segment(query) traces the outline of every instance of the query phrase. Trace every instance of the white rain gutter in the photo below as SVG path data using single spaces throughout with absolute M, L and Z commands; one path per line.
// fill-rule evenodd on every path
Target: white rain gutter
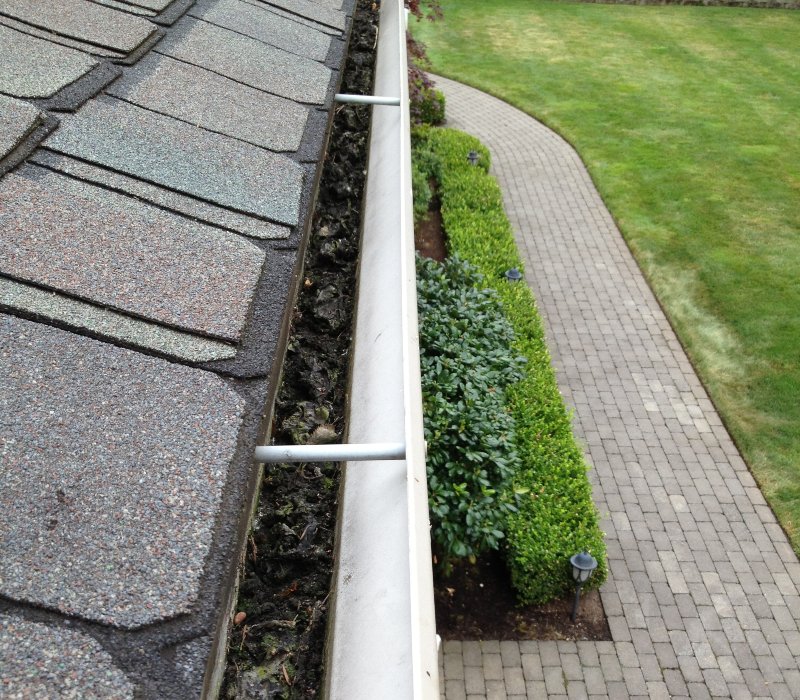
M 400 96 L 400 106 L 373 106 L 349 401 L 348 442 L 358 444 L 403 443 L 406 459 L 391 461 L 348 461 L 342 475 L 331 614 L 327 631 L 325 696 L 330 700 L 438 700 L 439 690 L 419 361 L 411 185 L 410 144 L 404 6 L 400 0 L 385 0 L 381 5 L 374 94 Z

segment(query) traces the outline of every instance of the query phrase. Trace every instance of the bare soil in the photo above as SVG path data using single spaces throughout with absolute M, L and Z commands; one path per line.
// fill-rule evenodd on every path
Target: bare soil
M 415 249 L 424 257 L 431 258 L 443 263 L 447 255 L 446 242 L 443 230 L 439 199 L 435 194 L 427 214 L 423 220 L 415 224 Z M 435 192 L 435 183 L 431 183 L 431 187 Z
M 472 564 L 466 563 L 454 568 L 452 573 L 445 577 L 439 571 L 435 576 L 435 597 L 437 632 L 445 639 L 466 640 L 611 640 L 610 632 L 598 591 L 589 591 L 582 595 L 575 624 L 570 619 L 574 595 L 539 606 L 518 606 L 503 557 L 495 551 Z

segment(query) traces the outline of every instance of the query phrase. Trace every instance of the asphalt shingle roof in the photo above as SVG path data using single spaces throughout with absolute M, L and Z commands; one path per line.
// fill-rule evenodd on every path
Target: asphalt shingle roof
M 206 0 L 193 7 L 191 14 L 209 23 L 264 42 L 290 53 L 324 62 L 330 47 L 331 41 L 329 36 L 297 22 L 239 0 L 220 0 L 216 2 Z
M 227 619 L 230 592 L 254 488 L 253 449 L 264 432 L 274 393 L 333 95 L 338 83 L 352 3 L 335 0 L 125 0 L 63 0 L 57 3 L 0 0 L 0 483 L 0 697 L 93 695 L 99 697 L 191 698 L 202 695 L 209 658 Z
M 26 102 L 0 95 L 0 158 L 4 157 L 13 151 L 18 145 L 42 120 L 42 115 L 39 109 Z
M 84 53 L 43 40 L 13 29 L 0 25 L 0 64 L 4 68 L 0 74 L 0 91 L 9 95 L 25 98 L 47 98 L 85 75 L 98 65 L 99 61 Z
M 331 71 L 323 64 L 271 46 L 251 37 L 201 21 L 189 20 L 181 23 L 177 30 L 158 45 L 156 51 L 177 59 L 206 69 L 263 91 L 300 102 L 322 104 L 325 100 L 330 83 Z M 274 66 L 274 71 L 264 71 L 264 65 Z
M 22 687 L 29 693 L 25 697 L 51 698 L 58 697 L 86 697 L 86 690 L 91 689 L 95 697 L 102 697 L 126 700 L 133 697 L 133 686 L 97 641 L 84 634 L 60 627 L 27 621 L 16 617 L 0 615 L 0 666 L 3 670 L 5 686 L 0 685 L 0 689 L 15 692 Z M 7 681 L 12 678 L 17 680 L 13 685 Z
M 257 217 L 291 225 L 298 222 L 303 173 L 302 168 L 290 159 L 123 101 L 108 97 L 98 97 L 81 109 L 77 115 L 64 117 L 59 127 L 44 144 L 47 148 L 214 204 Z
M 224 379 L 195 368 L 181 366 L 30 321 L 6 316 L 0 326 L 0 342 L 7 371 L 3 412 L 18 417 L 7 437 L 4 461 L 14 468 L 5 473 L 0 501 L 9 537 L 0 550 L 0 594 L 121 627 L 135 627 L 189 612 L 198 592 L 198 581 L 211 544 L 212 532 L 230 457 L 234 453 L 245 402 Z M 57 455 L 58 470 L 41 455 Z
M 180 329 L 232 341 L 239 339 L 265 256 L 257 246 L 233 234 L 196 223 L 116 193 L 33 166 L 26 166 L 0 180 L 0 193 L 5 205 L 0 221 L 4 234 L 0 239 L 0 269 L 5 275 Z
M 268 239 L 288 238 L 292 233 L 289 227 L 246 215 L 230 209 L 187 195 L 77 159 L 60 155 L 46 149 L 40 149 L 31 156 L 30 161 L 73 176 L 150 202 L 161 208 L 181 213 L 191 218 L 215 225 L 221 228 L 255 238 Z
M 64 37 L 93 48 L 93 52 L 110 55 L 119 54 L 129 54 L 154 37 L 159 28 L 147 20 L 92 3 L 88 0 L 61 0 L 57 3 L 35 2 L 28 0 L 0 0 L 0 13 L 32 28 L 52 33 L 54 42 L 62 41 Z
M 343 30 L 345 26 L 346 16 L 341 10 L 342 4 L 335 2 L 314 2 L 314 0 L 273 0 L 270 4 L 288 11 L 292 14 L 296 14 L 320 24 L 325 25 L 331 28 Z
M 209 131 L 230 136 L 239 140 L 277 152 L 283 151 L 294 152 L 300 147 L 308 116 L 308 108 L 286 99 L 270 95 L 199 67 L 164 56 L 152 54 L 141 60 L 136 72 L 109 86 L 107 93 L 145 108 L 198 126 Z

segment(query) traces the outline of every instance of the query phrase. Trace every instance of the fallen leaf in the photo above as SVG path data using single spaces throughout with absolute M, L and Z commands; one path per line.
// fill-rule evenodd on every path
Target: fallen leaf
M 285 589 L 278 593 L 278 596 L 285 598 L 290 596 L 297 590 L 298 586 L 298 582 L 294 581 Z
M 308 441 L 309 444 L 328 444 L 336 442 L 338 439 L 338 435 L 334 427 L 329 424 L 324 424 L 317 427 L 313 432 Z

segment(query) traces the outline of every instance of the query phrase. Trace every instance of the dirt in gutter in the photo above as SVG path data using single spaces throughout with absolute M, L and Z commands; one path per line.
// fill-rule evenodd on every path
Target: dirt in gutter
M 279 464 L 266 466 L 255 525 L 249 541 L 236 615 L 230 638 L 227 668 L 221 698 L 238 699 L 318 698 L 323 681 L 323 653 L 331 580 L 339 475 L 338 464 Z M 348 105 L 337 107 L 306 257 L 303 281 L 294 315 L 272 434 L 276 444 L 339 442 L 344 429 L 345 399 L 355 296 L 355 279 L 365 178 L 370 107 Z M 341 92 L 370 94 L 371 88 L 379 9 L 369 0 L 360 0 L 356 11 Z

